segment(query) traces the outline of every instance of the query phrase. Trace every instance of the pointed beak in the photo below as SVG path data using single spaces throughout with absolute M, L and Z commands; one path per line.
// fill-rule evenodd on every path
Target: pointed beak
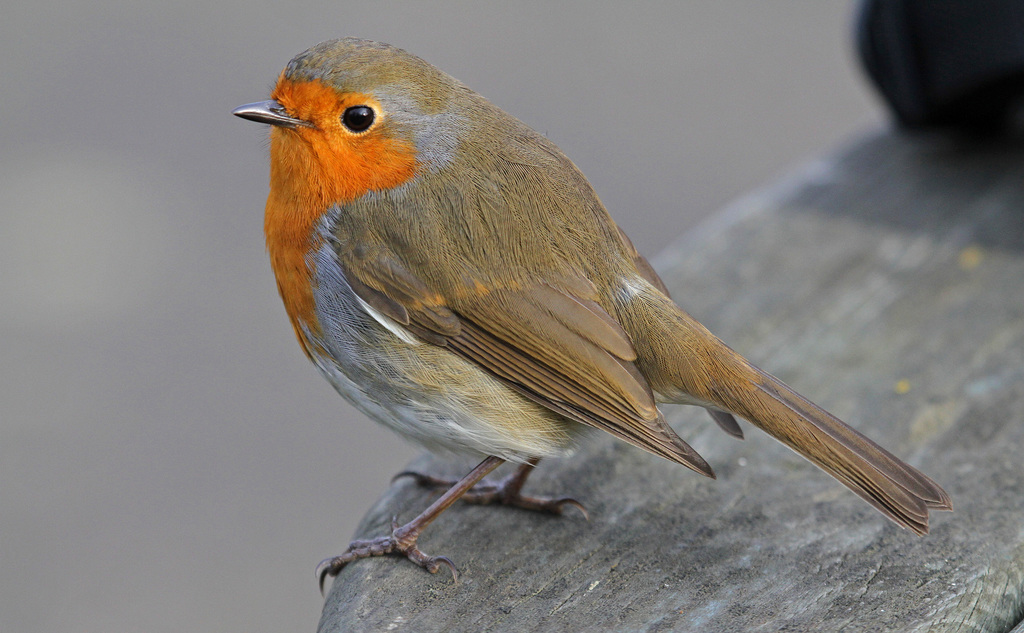
M 232 111 L 233 114 L 244 119 L 266 124 L 293 129 L 297 127 L 313 127 L 309 122 L 289 116 L 282 105 L 275 100 L 267 100 L 267 101 L 252 103 L 240 106 Z

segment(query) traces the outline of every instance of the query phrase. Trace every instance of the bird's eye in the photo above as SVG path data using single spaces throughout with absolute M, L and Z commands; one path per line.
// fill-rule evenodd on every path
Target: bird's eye
M 374 110 L 370 107 L 361 105 L 347 108 L 344 112 L 341 118 L 343 124 L 351 131 L 356 133 L 365 131 L 373 124 L 375 117 Z

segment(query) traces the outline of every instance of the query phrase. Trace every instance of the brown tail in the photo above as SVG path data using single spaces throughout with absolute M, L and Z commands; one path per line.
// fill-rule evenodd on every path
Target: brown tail
M 651 291 L 638 300 L 621 306 L 617 315 L 637 348 L 637 364 L 660 398 L 685 404 L 698 404 L 708 407 L 717 423 L 731 435 L 743 434 L 730 413 L 748 420 L 827 472 L 899 525 L 920 534 L 928 533 L 929 510 L 952 510 L 952 503 L 948 494 L 932 480 L 794 391 L 779 380 L 755 367 L 727 346 L 662 293 Z
M 802 396 L 774 377 L 752 366 L 746 365 L 755 375 L 753 389 L 729 390 L 724 395 L 729 409 L 748 420 L 824 470 L 872 505 L 897 524 L 922 535 L 928 532 L 929 510 L 952 510 L 951 498 L 939 485 L 874 442 Z

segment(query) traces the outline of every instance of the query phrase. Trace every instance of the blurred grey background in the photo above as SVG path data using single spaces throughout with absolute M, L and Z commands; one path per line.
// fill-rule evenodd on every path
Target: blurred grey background
M 313 631 L 322 606 L 312 572 L 319 559 L 342 551 L 363 513 L 417 450 L 373 425 L 341 400 L 302 357 L 280 304 L 263 247 L 262 210 L 267 188 L 266 129 L 230 116 L 232 107 L 264 98 L 288 59 L 322 39 L 351 35 L 387 41 L 425 57 L 553 139 L 580 166 L 620 224 L 649 256 L 731 200 L 885 119 L 853 61 L 850 36 L 853 2 L 711 0 L 637 5 L 618 2 L 538 3 L 226 2 L 99 2 L 88 3 L 19 2 L 5 9 L 0 31 L 0 373 L 0 631 Z

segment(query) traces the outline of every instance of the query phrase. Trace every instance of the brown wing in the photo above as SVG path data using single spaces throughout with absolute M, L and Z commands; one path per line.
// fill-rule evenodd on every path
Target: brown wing
M 451 297 L 442 297 L 383 250 L 370 252 L 361 248 L 359 253 L 337 253 L 353 291 L 365 302 L 427 342 L 440 345 L 478 364 L 525 396 L 566 417 L 606 431 L 638 447 L 681 464 L 710 477 L 715 477 L 709 464 L 666 425 L 647 382 L 632 362 L 637 357 L 631 341 L 618 323 L 586 293 L 594 287 L 584 277 L 564 280 L 558 284 L 538 282 L 494 289 L 477 282 Z

